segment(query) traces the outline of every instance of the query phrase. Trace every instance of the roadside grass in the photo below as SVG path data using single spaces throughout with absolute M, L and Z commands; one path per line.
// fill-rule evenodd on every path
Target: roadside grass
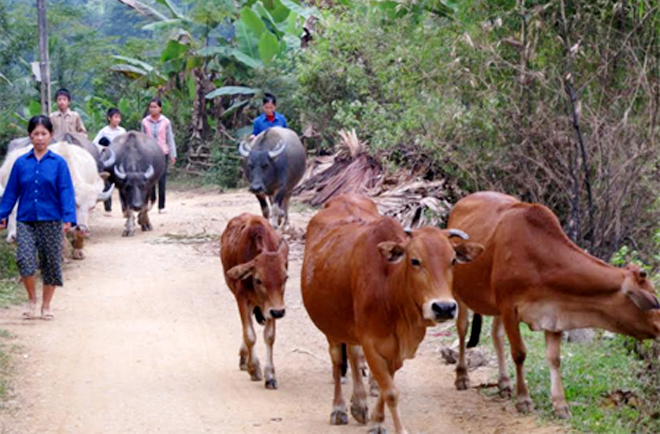
M 21 291 L 20 285 L 15 281 L 18 274 L 18 269 L 15 262 L 13 246 L 6 243 L 0 239 L 0 309 L 5 309 L 12 305 L 23 303 L 26 299 L 25 291 Z M 8 342 L 13 336 L 6 330 L 0 329 L 0 409 L 4 408 L 4 402 L 9 398 L 11 390 L 12 362 L 12 352 L 13 345 Z
M 640 355 L 640 350 L 652 351 L 655 344 L 650 342 L 638 343 L 632 338 L 600 332 L 592 343 L 570 343 L 563 340 L 561 348 L 561 368 L 562 382 L 572 415 L 567 422 L 554 417 L 550 392 L 550 375 L 545 356 L 545 340 L 543 332 L 532 332 L 526 325 L 520 324 L 527 351 L 525 366 L 526 378 L 536 413 L 542 421 L 563 425 L 575 432 L 606 433 L 660 433 L 660 404 L 658 397 L 660 390 L 657 355 L 654 363 L 648 356 L 645 361 Z M 485 318 L 479 346 L 487 346 L 491 352 L 490 324 L 493 318 Z M 507 342 L 507 364 L 515 394 L 515 368 L 510 356 Z M 497 393 L 496 389 L 484 389 L 484 393 L 493 395 Z

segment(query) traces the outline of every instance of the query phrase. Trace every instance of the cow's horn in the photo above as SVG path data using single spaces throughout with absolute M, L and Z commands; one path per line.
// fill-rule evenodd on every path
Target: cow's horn
M 120 163 L 120 165 L 114 167 L 114 172 L 118 179 L 125 180 L 127 175 L 126 174 L 123 169 L 123 167 Z
M 239 146 L 238 152 L 239 150 L 240 155 L 246 158 L 249 156 L 250 152 L 250 146 L 245 142 L 247 141 L 242 141 Z
M 470 239 L 468 235 L 464 231 L 457 229 L 451 228 L 453 229 L 448 229 L 448 238 L 456 237 L 460 237 L 464 240 L 468 240 Z
M 274 149 L 268 152 L 269 157 L 272 159 L 276 158 L 278 156 L 283 153 L 286 148 L 286 144 L 284 141 L 280 141 Z
M 100 201 L 107 201 L 111 196 L 113 192 L 114 188 L 114 184 L 111 184 L 109 189 L 105 191 L 104 191 L 99 194 L 98 199 Z
M 144 178 L 148 180 L 152 178 L 154 176 L 155 172 L 153 165 L 149 165 L 149 166 L 144 174 Z
M 107 148 L 103 150 L 103 154 L 108 154 L 109 156 L 108 158 L 103 160 L 103 165 L 105 169 L 107 169 L 111 167 L 115 164 L 116 160 L 116 153 L 111 149 Z

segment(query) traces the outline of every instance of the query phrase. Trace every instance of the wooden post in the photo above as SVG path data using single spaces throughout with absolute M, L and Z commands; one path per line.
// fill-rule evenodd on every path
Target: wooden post
M 38 16 L 38 32 L 39 42 L 40 64 L 41 81 L 40 85 L 41 93 L 41 108 L 42 114 L 48 116 L 50 113 L 51 100 L 50 77 L 49 57 L 48 48 L 48 34 L 46 14 L 46 0 L 37 0 Z

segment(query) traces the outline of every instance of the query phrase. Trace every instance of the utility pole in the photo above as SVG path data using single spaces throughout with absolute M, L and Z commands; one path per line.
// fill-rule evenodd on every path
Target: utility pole
M 38 32 L 39 42 L 40 64 L 39 62 L 41 79 L 40 85 L 41 91 L 41 108 L 42 114 L 48 116 L 50 112 L 51 99 L 50 76 L 50 72 L 48 48 L 48 34 L 46 14 L 46 0 L 37 0 L 38 16 Z

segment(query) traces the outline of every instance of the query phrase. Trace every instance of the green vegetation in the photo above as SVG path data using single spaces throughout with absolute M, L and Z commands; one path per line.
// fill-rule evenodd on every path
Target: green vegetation
M 18 271 L 15 261 L 14 256 L 13 246 L 0 240 L 0 311 L 9 306 L 21 303 L 26 299 L 25 292 L 16 282 Z M 10 391 L 11 377 L 12 370 L 11 361 L 11 347 L 6 341 L 12 337 L 10 333 L 5 330 L 0 329 L 0 410 L 3 406 L 2 401 L 6 399 Z

